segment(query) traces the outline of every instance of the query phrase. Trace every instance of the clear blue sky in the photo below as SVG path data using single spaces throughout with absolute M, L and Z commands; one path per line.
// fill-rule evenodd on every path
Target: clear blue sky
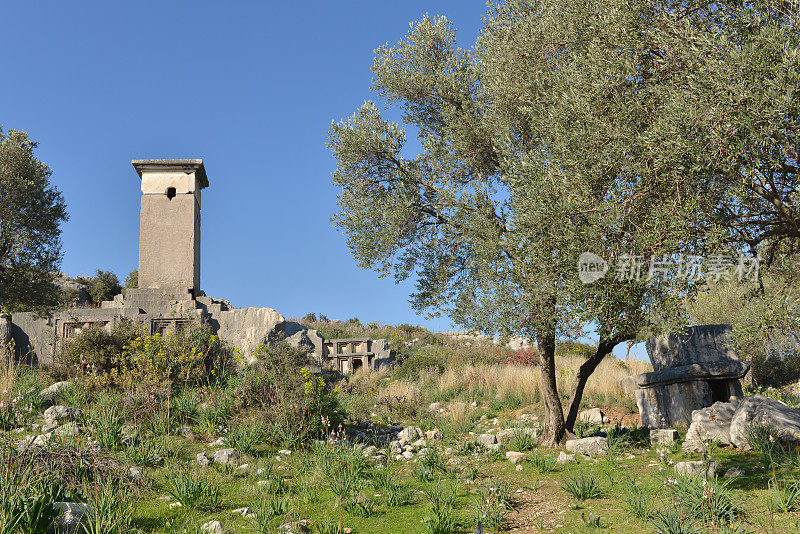
M 412 22 L 427 13 L 446 15 L 457 29 L 462 47 L 473 46 L 486 5 L 480 0 L 452 0 L 264 2 L 50 2 L 3 2 L 0 7 L 4 52 L 0 58 L 0 123 L 6 129 L 23 129 L 41 144 L 37 155 L 54 170 L 54 180 L 67 200 L 71 219 L 63 227 L 64 258 L 62 270 L 70 275 L 91 274 L 98 268 L 115 271 L 121 279 L 138 264 L 139 180 L 129 161 L 136 158 L 202 157 L 212 186 L 204 191 L 202 214 L 202 287 L 208 295 L 230 299 L 235 306 L 269 306 L 290 318 L 312 311 L 333 317 L 421 324 L 440 331 L 452 328 L 447 319 L 427 320 L 411 311 L 406 300 L 412 288 L 358 269 L 341 235 L 329 223 L 337 204 L 330 178 L 335 162 L 324 145 L 331 121 L 348 117 L 368 98 L 374 48 L 400 40 Z

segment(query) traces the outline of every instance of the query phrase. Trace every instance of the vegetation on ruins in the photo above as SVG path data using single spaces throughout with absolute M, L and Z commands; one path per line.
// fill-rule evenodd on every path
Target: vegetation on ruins
M 60 224 L 68 219 L 65 201 L 61 194 L 50 182 L 52 171 L 42 162 L 37 159 L 34 152 L 37 146 L 25 132 L 12 130 L 5 132 L 0 128 L 0 302 L 3 312 L 54 306 L 58 304 L 58 291 L 53 281 L 62 257 L 60 235 Z

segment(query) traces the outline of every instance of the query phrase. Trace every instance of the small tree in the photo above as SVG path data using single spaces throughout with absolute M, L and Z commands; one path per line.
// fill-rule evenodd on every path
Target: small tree
M 349 120 L 332 126 L 329 144 L 338 161 L 333 183 L 341 188 L 336 219 L 360 265 L 400 279 L 417 278 L 412 306 L 447 314 L 457 323 L 477 330 L 521 333 L 537 340 L 541 352 L 546 443 L 557 444 L 574 422 L 586 380 L 612 347 L 655 323 L 663 328 L 683 323 L 680 299 L 696 285 L 671 277 L 643 279 L 662 254 L 736 251 L 799 236 L 797 215 L 800 45 L 797 1 L 771 2 L 638 0 L 617 2 L 507 0 L 491 4 L 477 45 L 470 51 L 460 50 L 447 20 L 423 18 L 396 47 L 380 46 L 373 68 L 373 89 L 387 104 L 400 107 L 403 123 L 416 131 L 421 152 L 415 157 L 404 156 L 405 130 L 384 118 L 375 103 L 368 102 Z M 555 387 L 555 341 L 580 334 L 589 325 L 601 335 L 597 351 L 580 367 L 566 419 Z M 612 262 L 626 258 L 622 281 L 609 277 L 590 285 L 580 283 L 574 266 L 581 252 L 593 250 Z
M 15 310 L 56 306 L 59 300 L 59 292 L 53 281 L 61 260 L 60 224 L 68 219 L 65 202 L 61 194 L 50 182 L 52 171 L 35 157 L 34 150 L 38 145 L 29 139 L 25 132 L 12 130 L 6 133 L 0 128 L 0 302 L 3 310 Z
M 94 277 L 88 280 L 88 291 L 93 303 L 97 305 L 104 301 L 112 300 L 114 296 L 122 292 L 122 288 L 116 275 L 110 271 L 103 271 L 98 269 Z

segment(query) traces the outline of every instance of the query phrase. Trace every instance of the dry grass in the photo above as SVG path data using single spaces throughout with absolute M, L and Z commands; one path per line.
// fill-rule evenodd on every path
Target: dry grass
M 8 355 L 2 355 L 0 358 L 0 398 L 7 403 L 10 398 L 13 394 L 14 387 L 18 376 L 17 367 L 12 356 Z
M 431 370 L 421 372 L 418 381 L 392 381 L 378 393 L 379 398 L 421 399 L 424 394 L 437 400 L 448 400 L 513 399 L 523 405 L 535 404 L 541 400 L 540 371 L 538 367 L 513 364 L 466 364 L 450 367 L 441 373 Z M 637 360 L 626 362 L 608 357 L 600 365 L 588 381 L 585 392 L 586 398 L 622 399 L 624 395 L 620 382 L 624 377 L 653 370 L 649 363 Z M 557 380 L 559 391 L 563 394 L 569 394 L 574 384 L 578 368 L 586 360 L 576 355 L 557 358 Z

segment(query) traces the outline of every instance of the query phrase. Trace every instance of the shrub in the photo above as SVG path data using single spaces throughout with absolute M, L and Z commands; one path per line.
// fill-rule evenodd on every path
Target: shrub
M 772 505 L 775 510 L 784 513 L 788 513 L 800 510 L 800 481 L 787 481 L 777 480 L 773 477 L 769 482 L 769 487 L 772 492 Z
M 289 497 L 278 497 L 274 495 L 263 496 L 258 504 L 254 506 L 254 515 L 251 519 L 254 531 L 259 533 L 268 534 L 272 534 L 276 529 L 275 519 L 284 515 L 289 511 L 290 501 Z
M 260 345 L 254 353 L 258 363 L 247 371 L 236 386 L 233 396 L 238 403 L 237 409 L 256 408 L 264 413 L 265 420 L 270 427 L 266 437 L 267 441 L 286 446 L 295 446 L 321 436 L 330 428 L 338 425 L 344 419 L 338 399 L 338 391 L 322 377 L 311 372 L 312 358 L 303 350 L 294 348 L 282 342 L 270 346 Z
M 399 379 L 405 379 L 416 380 L 422 371 L 433 371 L 439 373 L 443 372 L 446 367 L 446 363 L 442 357 L 435 355 L 418 352 L 405 359 L 393 372 L 393 377 Z
M 656 512 L 651 519 L 651 523 L 655 530 L 659 534 L 700 534 L 700 531 L 696 529 L 692 520 L 680 516 L 673 508 L 669 508 Z
M 510 498 L 510 489 L 508 483 L 499 479 L 492 479 L 486 487 L 480 489 L 473 501 L 475 520 L 480 522 L 496 533 L 502 532 L 506 521 L 506 517 L 513 508 L 513 504 Z
M 557 467 L 557 461 L 552 455 L 539 451 L 530 456 L 530 462 L 535 469 L 540 473 L 545 474 L 555 471 Z
M 76 376 L 91 390 L 113 389 L 127 391 L 143 387 L 152 387 L 166 383 L 175 388 L 209 383 L 219 374 L 227 370 L 231 364 L 230 352 L 223 348 L 217 336 L 207 326 L 187 328 L 176 333 L 163 336 L 157 333 L 151 336 L 144 333 L 142 327 L 135 327 L 129 324 L 119 324 L 109 332 L 96 328 L 83 331 L 64 345 L 60 358 L 60 367 L 69 375 Z

